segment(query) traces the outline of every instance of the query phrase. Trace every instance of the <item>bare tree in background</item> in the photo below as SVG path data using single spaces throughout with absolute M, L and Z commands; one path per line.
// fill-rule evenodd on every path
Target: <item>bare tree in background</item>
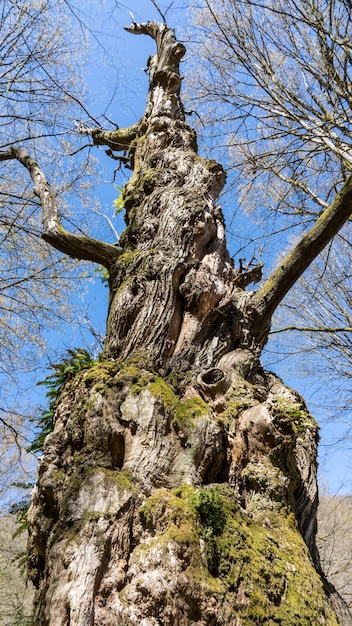
M 351 18 L 349 4 L 342 0 L 302 0 L 291 2 L 265 0 L 259 4 L 253 0 L 218 0 L 211 2 L 196 2 L 195 16 L 201 35 L 198 49 L 206 63 L 204 74 L 198 72 L 195 96 L 205 103 L 205 125 L 208 121 L 220 123 L 229 146 L 231 169 L 235 170 L 241 189 L 239 198 L 246 212 L 261 207 L 280 216 L 292 225 L 304 217 L 314 219 L 330 202 L 342 182 L 347 180 L 352 165 L 351 138 Z
M 351 246 L 349 234 L 351 230 L 349 225 L 342 236 L 338 235 L 331 246 L 322 254 L 292 291 L 276 317 L 272 332 L 272 337 L 281 340 L 281 351 L 286 350 L 288 354 L 297 355 L 297 366 L 300 372 L 313 376 L 315 372 L 319 372 L 319 380 L 324 387 L 320 391 L 322 405 L 332 417 L 340 418 L 345 425 L 345 437 L 350 439 L 351 433 L 350 413 L 351 409 L 351 377 L 352 373 L 351 350 L 352 333 L 351 268 Z M 274 352 L 277 345 L 274 341 L 270 349 Z
M 0 578 L 1 582 L 0 599 L 0 626 L 30 626 L 33 595 L 33 585 L 25 583 L 25 575 L 20 566 L 19 559 L 19 555 L 22 555 L 22 560 L 26 549 L 26 535 L 16 535 L 17 526 L 15 516 L 8 515 L 0 518 Z
M 333 496 L 323 493 L 323 497 L 321 497 L 318 513 L 318 527 L 317 542 L 324 571 L 343 597 L 350 608 L 352 605 L 352 587 L 351 582 L 352 560 L 352 548 L 350 540 L 351 532 L 351 496 Z

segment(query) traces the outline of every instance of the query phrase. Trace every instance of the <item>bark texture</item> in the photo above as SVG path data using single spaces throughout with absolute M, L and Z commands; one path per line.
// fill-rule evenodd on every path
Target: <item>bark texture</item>
M 186 124 L 181 100 L 179 63 L 186 50 L 166 25 L 133 23 L 129 30 L 136 34 L 147 34 L 156 40 L 157 54 L 149 59 L 150 86 L 145 116 L 129 130 L 82 129 L 98 145 L 106 144 L 111 151 L 125 150 L 134 174 L 122 192 L 127 227 L 116 255 L 112 246 L 100 249 L 103 262 L 108 268 L 111 295 L 104 358 L 69 381 L 57 401 L 54 430 L 47 438 L 29 513 L 30 537 L 29 561 L 31 576 L 38 589 L 34 622 L 37 626 L 113 626 L 196 625 L 200 626 L 280 624 L 289 626 L 349 624 L 346 611 L 321 574 L 315 544 L 317 495 L 316 472 L 317 426 L 300 397 L 260 366 L 259 355 L 268 334 L 270 315 L 259 308 L 255 293 L 244 289 L 260 272 L 244 274 L 235 269 L 226 247 L 224 221 L 217 200 L 226 178 L 221 165 L 198 156 L 194 131 Z M 333 596 L 340 623 L 327 596 Z

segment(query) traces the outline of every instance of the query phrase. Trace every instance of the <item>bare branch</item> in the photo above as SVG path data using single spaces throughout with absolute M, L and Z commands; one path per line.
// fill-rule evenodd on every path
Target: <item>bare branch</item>
M 230 147 L 231 160 L 229 167 L 238 174 L 236 191 L 245 210 L 257 210 L 258 205 L 266 208 L 268 214 L 296 215 L 293 206 L 301 205 L 298 213 L 302 214 L 330 204 L 336 192 L 335 185 L 345 181 L 352 169 L 351 142 L 351 77 L 350 10 L 340 2 L 313 2 L 302 0 L 289 4 L 283 0 L 262 3 L 255 0 L 206 0 L 201 8 L 194 8 L 195 18 L 201 34 L 197 54 L 205 59 L 206 65 L 191 77 L 192 99 L 198 96 L 197 108 L 202 107 L 203 118 L 207 125 L 218 128 Z
M 352 332 L 352 327 L 333 327 L 335 328 L 327 327 L 301 327 L 292 325 L 285 327 L 277 329 L 270 330 L 269 334 L 276 334 L 285 332 L 290 331 L 294 331 L 312 333 L 326 333 L 330 334 Z
M 95 146 L 104 145 L 115 151 L 122 151 L 130 148 L 132 141 L 137 138 L 140 128 L 138 123 L 126 128 L 113 130 L 114 131 L 105 131 L 101 128 L 94 128 L 86 126 L 83 122 L 79 122 L 77 129 L 78 133 L 91 136 Z
M 44 231 L 41 237 L 55 248 L 72 257 L 82 260 L 87 260 L 98 263 L 109 269 L 120 254 L 120 250 L 114 246 L 87 236 L 78 236 L 70 233 L 63 228 L 59 217 L 57 203 L 54 195 L 43 173 L 36 162 L 23 150 L 16 148 L 12 148 L 7 151 L 0 153 L 0 161 L 5 161 L 14 159 L 21 163 L 28 171 L 34 184 L 34 192 L 40 200 L 43 211 Z
M 352 212 L 352 177 L 350 177 L 336 196 L 333 202 L 321 215 L 313 226 L 286 257 L 282 260 L 279 266 L 265 282 L 263 286 L 258 290 L 254 297 L 255 306 L 260 317 L 264 322 L 268 322 L 278 305 L 298 279 L 349 218 Z
M 160 9 L 156 1 L 157 0 L 151 0 L 152 3 L 155 8 L 163 20 L 163 21 L 166 26 L 166 12 L 164 15 Z

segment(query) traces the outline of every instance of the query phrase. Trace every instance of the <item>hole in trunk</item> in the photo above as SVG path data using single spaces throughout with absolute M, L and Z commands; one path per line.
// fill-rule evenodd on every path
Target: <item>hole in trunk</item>
M 197 381 L 205 393 L 213 399 L 217 396 L 225 392 L 229 385 L 228 377 L 222 369 L 218 368 L 212 368 L 205 371 L 198 375 Z
M 203 383 L 208 384 L 206 385 L 216 384 L 220 382 L 224 377 L 224 373 L 221 369 L 217 368 L 213 368 L 203 373 L 201 378 L 202 378 Z
M 113 432 L 109 437 L 109 448 L 111 452 L 111 462 L 113 469 L 121 469 L 124 463 L 125 449 L 125 441 L 123 435 L 120 433 Z
M 202 473 L 203 483 L 205 485 L 216 483 L 223 483 L 228 482 L 229 473 L 226 453 L 225 451 L 220 453 L 214 458 L 213 458 L 206 464 Z

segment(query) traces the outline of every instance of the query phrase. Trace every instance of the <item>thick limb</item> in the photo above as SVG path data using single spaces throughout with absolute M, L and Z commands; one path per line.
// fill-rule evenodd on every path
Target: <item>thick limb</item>
M 294 284 L 329 242 L 342 227 L 352 214 L 352 177 L 350 177 L 338 193 L 333 201 L 320 216 L 314 225 L 302 238 L 290 253 L 286 255 L 277 268 L 256 293 L 252 302 L 256 311 L 262 327 L 267 325 L 277 307 Z
M 139 131 L 139 124 L 138 123 L 129 127 L 121 129 L 119 128 L 112 131 L 105 131 L 100 128 L 89 128 L 82 124 L 78 125 L 78 133 L 88 135 L 92 138 L 94 145 L 100 146 L 106 146 L 114 151 L 121 151 L 128 150 L 133 140 L 137 138 Z

